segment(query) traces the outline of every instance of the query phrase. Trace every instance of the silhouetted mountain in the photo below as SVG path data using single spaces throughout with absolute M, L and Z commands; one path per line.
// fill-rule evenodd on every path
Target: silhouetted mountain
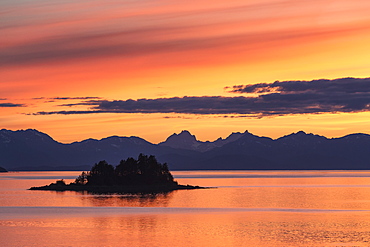
M 179 134 L 175 133 L 168 137 L 165 142 L 160 143 L 159 145 L 164 146 L 168 146 L 168 147 L 184 149 L 197 150 L 203 143 L 199 141 L 197 141 L 194 135 L 191 135 L 189 131 L 184 130 Z
M 0 130 L 0 164 L 9 170 L 11 170 L 15 167 L 28 166 L 32 167 L 39 166 L 60 166 L 64 165 L 63 160 L 59 160 L 61 154 L 65 152 L 65 145 L 57 142 L 47 135 L 36 130 L 30 130 L 32 129 L 13 131 L 2 129 L 4 130 Z
M 198 141 L 194 135 L 191 135 L 189 131 L 184 130 L 179 134 L 175 133 L 168 137 L 166 141 L 159 144 L 161 146 L 166 146 L 178 149 L 184 149 L 197 151 L 201 152 L 205 152 L 210 150 L 216 147 L 220 147 L 228 143 L 236 140 L 243 136 L 245 134 L 239 133 L 233 133 L 228 137 L 225 139 L 220 138 L 213 142 L 208 141 L 204 142 Z
M 0 172 L 7 172 L 7 170 L 5 168 L 1 167 L 0 168 Z
M 267 137 L 260 137 L 252 134 L 247 131 L 243 133 L 233 133 L 225 139 L 220 138 L 214 141 L 199 142 L 194 135 L 187 131 L 171 135 L 166 141 L 159 144 L 153 144 L 139 137 L 124 137 L 112 136 L 98 140 L 92 139 L 66 144 L 59 143 L 47 135 L 36 130 L 26 130 L 12 131 L 2 129 L 0 133 L 0 165 L 9 170 L 89 170 L 91 165 L 98 160 L 105 160 L 112 164 L 117 164 L 123 159 L 130 157 L 135 157 L 142 153 L 156 156 L 159 162 L 167 162 L 171 170 L 186 169 L 293 169 L 297 170 L 304 169 L 370 169 L 370 135 L 364 134 L 353 134 L 338 138 L 329 139 L 323 136 L 308 134 L 302 131 L 284 136 L 275 140 Z
M 237 140 L 243 136 L 244 135 L 250 133 L 247 131 L 243 132 L 245 133 L 235 132 L 234 132 L 227 137 L 226 139 L 222 139 L 221 137 L 217 139 L 214 143 L 216 147 L 220 147 L 226 144 Z

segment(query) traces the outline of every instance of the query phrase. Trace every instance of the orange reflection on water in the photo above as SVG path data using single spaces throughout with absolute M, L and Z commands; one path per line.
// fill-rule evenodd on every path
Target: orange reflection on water
M 181 184 L 190 184 L 219 187 L 213 189 L 178 191 L 166 194 L 148 195 L 96 195 L 87 193 L 38 191 L 27 191 L 28 186 L 41 185 L 56 181 L 54 177 L 70 173 L 46 173 L 38 174 L 25 173 L 0 175 L 0 246 L 370 246 L 370 172 L 313 172 L 287 172 L 204 171 L 202 172 L 173 172 Z M 42 174 L 48 178 L 42 178 Z
M 200 190 L 176 191 L 166 194 L 141 196 L 123 195 L 95 195 L 86 193 L 43 191 L 32 191 L 26 190 L 32 186 L 38 186 L 48 184 L 58 179 L 65 178 L 67 182 L 72 181 L 80 172 L 52 172 L 30 173 L 12 173 L 0 175 L 0 206 L 43 206 L 84 207 L 88 206 L 131 207 L 185 207 L 208 208 L 264 208 L 323 209 L 370 210 L 370 173 L 365 171 L 355 172 L 319 171 L 198 171 L 194 172 L 172 172 L 180 184 L 190 184 L 216 188 Z
M 239 212 L 235 213 L 198 213 L 146 214 L 103 217 L 82 217 L 48 218 L 33 220 L 0 221 L 0 227 L 5 243 L 13 243 L 5 246 L 153 246 L 312 246 L 336 246 L 340 245 L 367 246 L 370 240 L 370 213 L 354 213 L 348 214 L 341 212 L 324 213 L 264 212 Z M 21 239 L 19 233 L 23 234 Z
M 117 194 L 109 195 L 96 195 L 85 193 L 83 194 L 86 196 L 80 197 L 84 206 L 105 207 L 164 207 L 168 206 L 172 198 L 172 193 L 145 194 L 133 195 L 115 195 Z M 81 194 L 80 192 L 75 194 Z

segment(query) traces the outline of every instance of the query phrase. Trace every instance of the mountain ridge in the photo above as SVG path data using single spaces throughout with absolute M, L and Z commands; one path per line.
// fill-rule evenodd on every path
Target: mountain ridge
M 266 169 L 279 170 L 292 169 L 296 170 L 307 169 L 339 169 L 370 169 L 370 135 L 361 133 L 350 134 L 336 138 L 330 138 L 300 131 L 274 139 L 255 135 L 247 131 L 243 133 L 237 132 L 232 133 L 224 139 L 220 137 L 214 141 L 200 141 L 186 129 L 178 134 L 174 133 L 161 143 L 154 144 L 136 136 L 127 137 L 117 136 L 111 136 L 100 139 L 88 139 L 67 144 L 56 141 L 50 136 L 35 129 L 19 130 L 15 131 L 3 129 L 0 132 L 0 165 L 10 171 L 23 170 L 89 170 L 92 165 L 101 160 L 106 160 L 113 164 L 118 164 L 120 160 L 130 157 L 136 157 L 141 153 L 155 155 L 160 162 L 167 162 L 172 170 L 205 169 L 255 169 L 262 170 Z

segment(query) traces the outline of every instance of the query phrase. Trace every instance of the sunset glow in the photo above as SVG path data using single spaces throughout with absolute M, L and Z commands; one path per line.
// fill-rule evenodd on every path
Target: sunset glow
M 139 136 L 154 143 L 160 142 L 173 133 L 186 129 L 203 141 L 226 137 L 232 132 L 248 130 L 255 134 L 275 138 L 300 130 L 330 137 L 336 137 L 358 132 L 370 134 L 368 126 L 370 114 L 370 79 L 359 80 L 370 77 L 369 45 L 370 41 L 370 2 L 365 0 L 313 1 L 270 0 L 256 1 L 219 1 L 201 0 L 196 2 L 159 0 L 79 1 L 5 1 L 0 2 L 0 127 L 13 130 L 32 128 L 47 133 L 59 142 L 71 142 L 91 138 L 101 138 L 112 135 L 127 136 Z M 259 93 L 233 92 L 229 89 L 239 85 L 247 87 L 254 84 L 293 81 L 295 86 L 304 81 L 313 84 L 316 79 L 330 79 L 304 91 L 278 91 L 279 99 L 279 104 L 269 99 L 275 95 L 262 96 L 269 86 L 262 87 Z M 333 84 L 338 90 L 320 88 L 326 83 Z M 303 101 L 304 97 L 311 97 L 309 102 Z M 356 79 L 335 80 L 348 77 Z

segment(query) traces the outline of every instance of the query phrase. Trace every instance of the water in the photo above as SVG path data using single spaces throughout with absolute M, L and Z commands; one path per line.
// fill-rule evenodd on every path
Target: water
M 32 191 L 26 190 L 32 186 L 41 186 L 62 178 L 71 183 L 80 172 L 24 172 L 0 174 L 0 246 L 370 246 L 370 171 L 191 171 L 183 172 L 177 171 L 172 174 L 179 183 L 213 187 L 218 189 L 175 191 L 167 194 L 151 195 L 96 195 L 74 192 Z

